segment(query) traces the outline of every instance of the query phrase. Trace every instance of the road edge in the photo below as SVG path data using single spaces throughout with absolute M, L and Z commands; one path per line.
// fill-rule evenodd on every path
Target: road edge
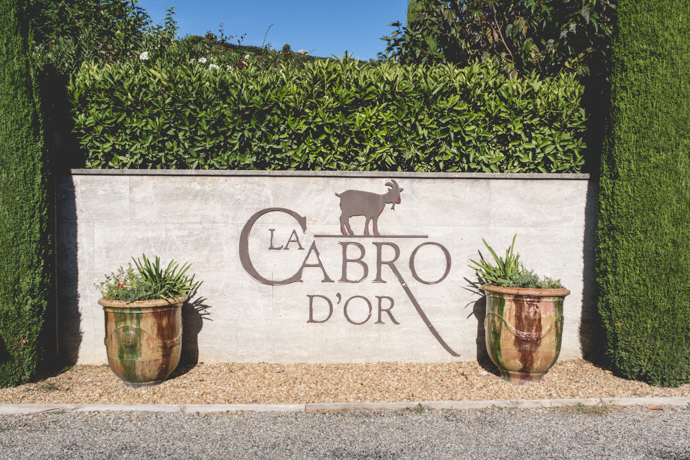
M 452 401 L 429 401 L 366 403 L 318 403 L 296 404 L 145 404 L 137 405 L 115 404 L 0 404 L 0 415 L 16 415 L 71 412 L 102 412 L 109 411 L 132 412 L 170 412 L 183 413 L 244 412 L 308 412 L 364 410 L 369 411 L 434 410 L 466 410 L 492 408 L 515 408 L 520 409 L 557 407 L 580 404 L 588 406 L 607 405 L 627 406 L 690 407 L 690 397 L 648 397 L 646 398 L 602 398 L 568 399 L 514 400 Z

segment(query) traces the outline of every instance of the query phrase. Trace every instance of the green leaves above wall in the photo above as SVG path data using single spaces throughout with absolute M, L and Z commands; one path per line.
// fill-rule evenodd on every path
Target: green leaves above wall
M 88 168 L 258 169 L 448 171 L 507 172 L 581 172 L 586 114 L 579 104 L 584 90 L 571 74 L 545 79 L 532 75 L 511 80 L 491 64 L 474 64 L 463 69 L 452 65 L 424 66 L 366 65 L 348 58 L 309 62 L 299 69 L 286 65 L 274 71 L 254 68 L 194 63 L 174 66 L 163 62 L 143 61 L 98 67 L 86 63 L 68 87 L 74 106 L 75 131 L 86 154 Z

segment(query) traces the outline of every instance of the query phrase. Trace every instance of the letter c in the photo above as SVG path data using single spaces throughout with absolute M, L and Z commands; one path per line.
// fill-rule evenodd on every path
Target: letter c
M 249 237 L 252 227 L 259 218 L 265 214 L 272 212 L 283 212 L 293 217 L 299 224 L 304 233 L 306 233 L 306 218 L 291 210 L 284 208 L 266 208 L 254 214 L 247 222 L 242 230 L 240 237 L 239 250 L 240 260 L 243 267 L 254 279 L 263 284 L 270 285 L 285 285 L 300 281 L 302 272 L 301 269 L 293 276 L 284 280 L 272 281 L 267 279 L 260 275 L 254 267 L 251 261 L 248 248 L 249 242 Z

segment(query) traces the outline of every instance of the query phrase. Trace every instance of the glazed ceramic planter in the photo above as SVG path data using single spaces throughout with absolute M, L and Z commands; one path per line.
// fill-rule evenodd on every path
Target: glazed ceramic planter
M 135 387 L 160 384 L 176 369 L 180 359 L 182 330 L 181 307 L 188 296 L 184 295 L 178 297 L 129 303 L 102 298 L 99 302 L 103 307 L 105 315 L 105 344 L 111 370 L 128 385 Z
M 571 293 L 566 289 L 543 289 L 511 288 L 488 285 L 483 288 L 486 298 L 486 310 L 485 327 L 486 347 L 489 355 L 500 371 L 503 379 L 516 384 L 527 382 L 539 382 L 544 374 L 554 365 L 560 353 L 564 320 L 563 313 L 564 298 Z

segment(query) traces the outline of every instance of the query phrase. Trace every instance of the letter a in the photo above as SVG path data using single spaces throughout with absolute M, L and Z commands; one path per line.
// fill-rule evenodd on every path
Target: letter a
M 323 282 L 335 282 L 329 278 L 320 258 L 320 254 L 316 246 L 315 240 L 310 247 L 308 252 L 300 269 L 298 272 L 299 281 L 302 282 L 302 273 L 303 269 L 308 267 L 313 268 L 321 268 L 324 276 Z M 317 263 L 313 264 L 308 264 L 307 262 L 313 250 L 316 255 L 317 259 Z

